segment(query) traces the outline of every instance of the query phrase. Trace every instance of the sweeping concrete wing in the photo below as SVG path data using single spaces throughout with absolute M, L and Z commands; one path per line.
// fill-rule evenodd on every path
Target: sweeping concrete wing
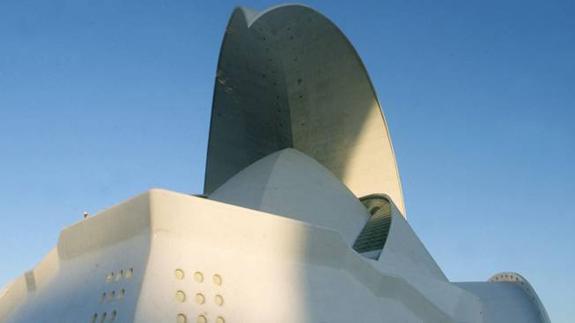
M 208 148 L 204 193 L 210 194 L 237 173 L 259 159 L 284 148 L 294 148 L 313 158 L 327 168 L 358 197 L 380 192 L 390 197 L 401 212 L 405 214 L 401 185 L 393 149 L 387 126 L 371 82 L 358 54 L 343 33 L 328 19 L 310 8 L 299 5 L 286 5 L 272 8 L 260 13 L 240 8 L 233 12 L 225 33 L 217 69 Z

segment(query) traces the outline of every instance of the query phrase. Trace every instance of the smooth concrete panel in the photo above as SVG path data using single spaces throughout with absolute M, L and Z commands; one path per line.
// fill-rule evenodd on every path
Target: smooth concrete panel
M 414 274 L 418 276 L 422 276 L 447 282 L 447 278 L 406 220 L 401 215 L 393 203 L 391 205 L 391 216 L 392 214 L 391 224 L 387 239 L 378 261 L 378 264 L 388 272 L 393 272 L 402 275 Z
M 204 319 L 215 323 L 220 316 L 227 322 L 380 322 L 389 319 L 406 322 L 452 322 L 449 314 L 440 309 L 414 286 L 400 276 L 379 271 L 373 261 L 354 252 L 338 232 L 283 217 L 196 197 L 159 190 L 153 190 L 148 193 L 81 222 L 67 229 L 56 250 L 66 250 L 68 245 L 78 243 L 83 247 L 65 255 L 58 255 L 59 266 L 52 277 L 34 290 L 27 289 L 25 276 L 7 290 L 0 301 L 4 305 L 6 295 L 14 291 L 22 296 L 19 302 L 0 317 L 2 322 L 103 322 L 137 322 L 178 322 L 178 315 L 184 315 L 188 323 Z M 81 245 L 82 233 L 90 235 L 96 232 L 116 232 L 114 218 L 129 222 L 145 224 L 138 233 L 125 227 L 124 234 L 103 235 L 114 242 Z
M 16 280 L 22 284 L 10 285 L 4 294 L 0 296 L 0 322 L 56 322 L 60 323 L 95 322 L 133 322 L 140 291 L 141 284 L 150 243 L 149 224 L 149 197 L 146 193 L 79 222 L 63 230 L 56 248 L 33 269 Z
M 470 292 L 477 296 L 482 301 L 483 307 L 484 322 L 497 323 L 518 322 L 525 323 L 548 323 L 549 321 L 545 313 L 545 318 L 542 318 L 536 307 L 519 285 L 508 282 L 463 282 L 456 285 Z
M 340 233 L 346 242 L 351 246 L 367 221 L 369 217 L 367 210 L 348 188 L 341 183 L 332 173 L 316 161 L 294 149 L 287 148 L 265 157 L 239 172 L 207 197 L 210 199 L 288 217 L 308 223 L 329 228 Z
M 152 198 L 152 233 L 153 239 L 147 272 L 139 306 L 143 309 L 165 308 L 164 313 L 157 311 L 141 312 L 137 318 L 141 322 L 157 322 L 170 313 L 182 313 L 194 319 L 203 314 L 210 322 L 220 316 L 230 321 L 251 322 L 379 322 L 394 318 L 404 322 L 451 322 L 449 316 L 427 299 L 415 288 L 399 276 L 379 272 L 371 261 L 354 252 L 337 232 L 291 219 L 204 199 L 200 199 L 158 190 Z M 199 303 L 193 298 L 179 305 L 172 296 L 178 289 L 193 297 L 199 292 L 207 298 L 207 303 Z M 178 281 L 173 278 L 176 269 L 184 270 L 189 280 Z M 214 285 L 210 278 L 215 274 L 220 275 L 224 282 L 221 286 Z M 214 299 L 219 294 L 226 299 L 226 306 L 216 306 Z M 195 272 L 201 272 L 204 278 L 201 283 L 195 279 Z

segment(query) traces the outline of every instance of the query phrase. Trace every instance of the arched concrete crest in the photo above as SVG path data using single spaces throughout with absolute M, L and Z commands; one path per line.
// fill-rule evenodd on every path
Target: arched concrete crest
M 405 210 L 400 180 L 394 152 L 386 123 L 370 79 L 356 51 L 340 30 L 324 16 L 307 7 L 299 5 L 286 5 L 272 8 L 260 13 L 241 8 L 234 10 L 227 27 L 220 54 L 215 85 L 207 159 L 204 193 L 208 195 L 239 171 L 267 155 L 285 148 L 294 148 L 315 159 L 332 172 L 358 197 L 374 193 L 388 194 L 404 215 Z

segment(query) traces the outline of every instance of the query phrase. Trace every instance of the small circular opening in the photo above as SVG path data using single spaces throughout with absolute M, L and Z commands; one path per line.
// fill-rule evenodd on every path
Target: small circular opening
M 197 293 L 195 297 L 196 303 L 200 304 L 204 304 L 205 302 L 205 296 L 201 293 Z
M 176 269 L 175 271 L 175 275 L 176 279 L 181 280 L 183 280 L 185 278 L 185 274 L 183 270 L 181 269 Z
M 128 268 L 130 269 L 125 272 L 125 277 L 126 279 L 130 279 L 133 275 L 134 271 L 133 268 Z
M 222 277 L 218 274 L 214 274 L 213 277 L 213 283 L 217 286 L 221 286 L 223 282 Z
M 181 313 L 180 312 L 177 316 L 176 322 L 179 323 L 187 323 L 187 318 L 185 314 Z
M 186 298 L 186 296 L 184 292 L 182 290 L 178 290 L 176 293 L 176 300 L 182 303 L 185 302 Z
M 203 282 L 204 278 L 202 273 L 200 272 L 195 272 L 194 275 L 194 279 L 195 281 L 200 283 Z

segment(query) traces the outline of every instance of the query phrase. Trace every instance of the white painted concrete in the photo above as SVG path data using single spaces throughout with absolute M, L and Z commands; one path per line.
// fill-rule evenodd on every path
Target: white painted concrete
M 324 17 L 307 7 L 291 5 L 272 8 L 262 13 L 237 9 L 230 20 L 218 69 L 208 155 L 205 198 L 158 190 L 149 191 L 62 230 L 57 246 L 39 264 L 0 291 L 0 322 L 182 322 L 311 322 L 550 322 L 544 308 L 531 285 L 517 273 L 500 273 L 487 282 L 450 283 L 405 219 L 399 178 L 387 129 L 369 79 L 355 51 L 337 28 Z M 357 197 L 374 194 L 382 197 L 371 211 L 386 204 L 385 243 L 369 245 L 372 259 L 356 252 L 352 247 L 361 231 L 368 237 L 379 230 L 362 230 L 369 219 L 376 220 Z
M 377 192 L 391 196 L 401 213 L 405 215 L 403 197 L 394 153 L 386 123 L 369 77 L 356 51 L 341 31 L 329 20 L 310 8 L 299 5 L 284 5 L 258 13 L 240 8 L 235 10 L 229 22 L 222 46 L 216 80 L 209 139 L 205 185 L 205 194 L 209 194 L 235 174 L 254 162 L 278 150 L 292 147 L 315 159 L 327 168 L 358 197 Z
M 355 253 L 339 232 L 280 216 L 201 198 L 160 190 L 153 190 L 78 223 L 64 230 L 57 247 L 41 264 L 9 286 L 0 299 L 0 322 L 90 322 L 97 315 L 96 323 L 106 314 L 105 322 L 177 322 L 179 314 L 185 315 L 189 323 L 205 317 L 209 323 L 221 317 L 228 322 L 516 322 L 515 317 L 524 317 L 526 311 L 534 312 L 526 293 L 513 293 L 523 307 L 497 307 L 499 294 L 493 299 L 488 296 L 474 297 L 475 293 L 450 283 L 442 277 L 419 268 L 434 265 L 424 258 L 419 261 L 415 257 L 427 253 L 411 243 L 411 259 L 392 268 L 385 266 L 385 248 L 380 263 Z M 485 308 L 496 309 L 501 315 L 485 317 Z
M 328 170 L 313 159 L 294 149 L 288 148 L 263 158 L 235 175 L 210 195 L 210 199 L 288 217 L 308 223 L 329 228 L 340 233 L 348 245 L 352 245 L 367 221 L 369 214 L 360 201 Z

